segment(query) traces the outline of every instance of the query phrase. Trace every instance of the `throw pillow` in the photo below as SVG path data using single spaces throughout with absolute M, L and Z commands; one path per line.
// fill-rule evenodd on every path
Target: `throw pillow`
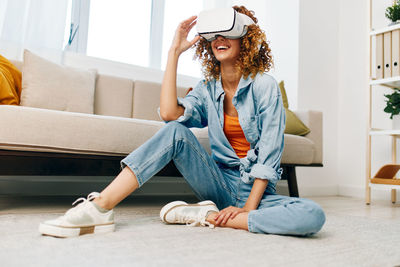
M 280 81 L 279 85 L 281 92 L 283 103 L 286 113 L 286 127 L 284 132 L 287 134 L 299 135 L 302 136 L 307 134 L 311 131 L 310 130 L 289 108 L 289 106 L 287 97 L 284 85 L 284 81 Z
M 94 97 L 96 77 L 96 71 L 92 70 L 84 70 L 63 66 L 49 61 L 38 56 L 25 49 L 22 76 L 22 82 L 21 105 L 26 106 L 41 108 L 64 111 L 87 113 L 93 114 L 94 106 Z
M 21 84 L 22 77 L 21 76 L 21 72 L 8 60 L 4 57 L 0 55 L 0 104 L 9 105 L 19 105 L 20 101 L 21 89 L 22 89 Z

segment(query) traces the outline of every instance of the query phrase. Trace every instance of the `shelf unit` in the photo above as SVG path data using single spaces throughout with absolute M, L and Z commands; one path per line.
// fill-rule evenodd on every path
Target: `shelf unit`
M 400 170 L 400 164 L 397 164 L 397 139 L 400 138 L 400 129 L 378 129 L 372 128 L 372 90 L 374 86 L 385 86 L 391 88 L 400 88 L 400 76 L 384 78 L 382 79 L 372 79 L 372 62 L 373 54 L 372 47 L 373 37 L 380 34 L 400 29 L 400 24 L 393 25 L 376 30 L 372 29 L 372 0 L 369 0 L 369 13 L 370 17 L 369 24 L 370 35 L 369 42 L 369 53 L 370 61 L 369 80 L 368 103 L 368 116 L 367 139 L 366 190 L 366 204 L 371 204 L 371 189 L 374 188 L 387 189 L 391 190 L 391 199 L 392 203 L 396 203 L 396 189 L 400 189 L 400 179 L 395 178 L 396 173 Z M 389 136 L 392 140 L 392 145 L 391 149 L 392 157 L 392 162 L 381 167 L 373 177 L 371 173 L 371 138 L 374 136 Z

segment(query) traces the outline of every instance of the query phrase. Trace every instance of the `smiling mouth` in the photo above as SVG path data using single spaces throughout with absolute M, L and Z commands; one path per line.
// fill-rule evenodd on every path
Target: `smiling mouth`
M 228 46 L 220 45 L 216 47 L 218 51 L 224 51 L 228 49 L 229 47 Z

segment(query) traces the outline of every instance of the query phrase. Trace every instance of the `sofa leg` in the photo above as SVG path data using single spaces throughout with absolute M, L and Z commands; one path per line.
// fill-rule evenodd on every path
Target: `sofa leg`
M 289 193 L 291 197 L 299 197 L 297 182 L 296 175 L 295 167 L 293 166 L 289 166 L 287 167 L 286 167 L 287 181 L 288 185 Z

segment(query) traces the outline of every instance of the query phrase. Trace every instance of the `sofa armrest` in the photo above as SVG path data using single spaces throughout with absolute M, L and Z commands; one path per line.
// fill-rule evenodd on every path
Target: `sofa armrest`
M 316 149 L 314 153 L 313 164 L 322 164 L 323 158 L 323 116 L 322 112 L 318 111 L 308 110 L 296 110 L 298 111 L 293 111 L 298 118 L 310 129 L 310 133 L 304 136 L 314 142 Z

